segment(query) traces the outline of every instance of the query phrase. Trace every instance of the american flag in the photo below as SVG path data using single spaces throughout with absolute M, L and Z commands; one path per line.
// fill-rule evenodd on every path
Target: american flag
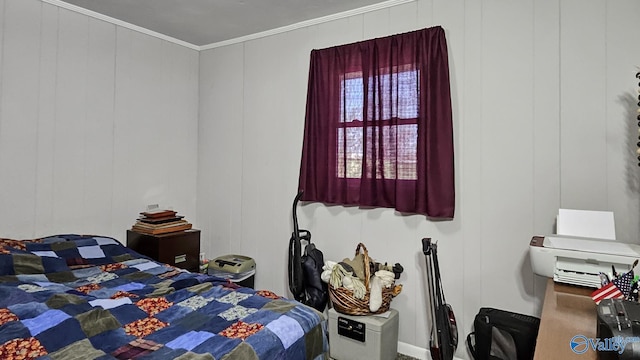
M 632 283 L 634 276 L 633 270 L 630 270 L 618 278 L 617 279 L 613 279 L 612 281 L 619 289 L 626 299 L 631 293 Z
M 626 298 L 630 294 L 631 290 L 632 281 L 634 276 L 632 270 L 624 274 L 618 278 L 614 279 L 610 282 L 599 289 L 595 291 L 591 294 L 592 299 L 598 304 L 601 300 L 612 298 Z
M 592 299 L 594 300 L 596 304 L 605 299 L 614 298 L 624 298 L 624 294 L 620 290 L 613 282 L 610 282 L 595 291 L 591 295 Z

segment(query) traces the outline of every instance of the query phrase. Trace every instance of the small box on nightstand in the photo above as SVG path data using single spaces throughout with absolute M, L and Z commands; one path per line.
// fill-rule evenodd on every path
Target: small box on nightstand
M 200 230 L 190 229 L 190 230 L 154 235 L 139 233 L 131 230 L 127 230 L 127 247 L 141 254 L 148 256 L 157 261 L 168 264 L 194 272 L 198 272 L 199 266 L 200 240 Z

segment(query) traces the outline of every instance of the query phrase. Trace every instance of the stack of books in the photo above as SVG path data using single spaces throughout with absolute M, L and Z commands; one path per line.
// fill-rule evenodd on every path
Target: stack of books
M 188 230 L 192 228 L 192 224 L 186 221 L 183 216 L 177 214 L 177 212 L 172 210 L 154 210 L 140 213 L 141 217 L 137 219 L 136 223 L 133 225 L 131 230 L 139 233 L 155 235 Z

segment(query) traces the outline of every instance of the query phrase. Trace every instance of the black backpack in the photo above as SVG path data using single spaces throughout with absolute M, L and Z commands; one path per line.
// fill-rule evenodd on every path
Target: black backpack
M 321 280 L 321 276 L 324 264 L 323 254 L 311 241 L 311 233 L 307 230 L 299 229 L 297 218 L 297 203 L 304 192 L 300 191 L 293 201 L 293 215 L 294 231 L 290 239 L 288 263 L 289 287 L 291 292 L 296 300 L 314 308 L 319 311 L 323 312 L 328 302 L 328 285 Z M 301 254 L 302 240 L 307 242 L 303 255 Z
M 467 345 L 474 360 L 528 360 L 533 359 L 540 320 L 539 318 L 498 309 L 483 307 L 479 311 L 474 320 L 474 331 L 467 336 Z

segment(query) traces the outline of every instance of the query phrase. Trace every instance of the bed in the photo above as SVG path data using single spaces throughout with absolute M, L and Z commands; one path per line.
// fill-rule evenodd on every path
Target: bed
M 103 236 L 58 235 L 26 241 L 0 239 L 0 359 L 244 359 L 328 359 L 328 345 L 325 319 L 321 313 L 296 301 L 281 297 L 269 291 L 257 291 L 208 275 L 192 273 L 154 261 L 124 246 L 113 238 Z

